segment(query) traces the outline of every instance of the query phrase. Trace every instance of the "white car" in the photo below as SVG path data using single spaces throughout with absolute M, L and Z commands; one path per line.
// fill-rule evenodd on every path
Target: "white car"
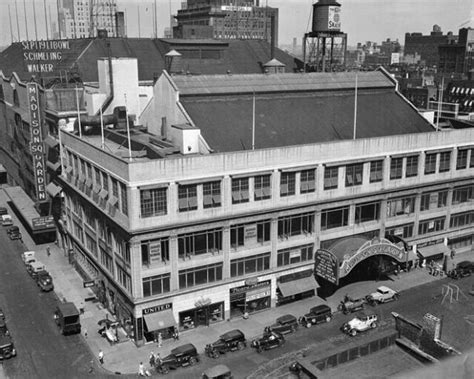
M 348 322 L 345 323 L 342 328 L 343 332 L 352 336 L 354 336 L 358 333 L 366 331 L 370 329 L 373 329 L 377 327 L 377 319 L 378 321 L 377 315 L 373 314 L 368 315 L 362 314 L 357 316 Z
M 35 252 L 33 251 L 27 251 L 21 254 L 21 258 L 25 265 L 27 266 L 31 263 L 36 261 L 35 256 Z
M 400 296 L 398 292 L 388 287 L 384 286 L 377 287 L 377 291 L 372 293 L 366 297 L 367 301 L 371 304 L 374 305 L 383 303 L 395 300 L 397 300 Z

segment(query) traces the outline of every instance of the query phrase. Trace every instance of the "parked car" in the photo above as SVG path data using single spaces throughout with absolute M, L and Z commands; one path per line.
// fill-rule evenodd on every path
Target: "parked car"
M 230 369 L 225 365 L 216 365 L 204 371 L 202 375 L 202 379 L 233 379 L 233 376 Z
M 365 298 L 354 299 L 349 296 L 350 295 L 345 295 L 343 300 L 342 300 L 338 306 L 338 310 L 341 311 L 345 314 L 347 314 L 360 310 L 364 308 L 364 306 L 367 302 Z
M 39 286 L 42 291 L 46 292 L 50 291 L 54 289 L 53 280 L 49 273 L 45 270 L 38 272 L 36 278 L 37 285 Z
M 35 280 L 39 272 L 46 271 L 45 266 L 44 264 L 38 261 L 36 261 L 31 263 L 27 266 L 27 270 L 30 275 Z
M 457 279 L 464 277 L 469 276 L 474 272 L 474 262 L 465 260 L 458 263 L 454 269 L 448 272 L 448 276 L 452 278 Z
M 2 216 L 6 214 L 8 214 L 8 209 L 5 207 L 0 207 L 0 216 Z
M 172 349 L 169 355 L 163 358 L 158 360 L 156 364 L 156 369 L 158 373 L 165 374 L 169 373 L 170 369 L 175 369 L 179 367 L 192 366 L 199 362 L 199 357 L 196 348 L 193 344 L 189 343 Z
M 264 333 L 262 337 L 256 339 L 251 342 L 251 347 L 255 348 L 260 354 L 263 350 L 267 350 L 275 348 L 283 345 L 285 341 L 284 336 L 280 333 L 273 331 L 268 333 Z
M 10 335 L 8 335 L 0 333 L 0 361 L 2 361 L 8 359 L 17 355 L 17 352 L 14 346 L 13 341 Z
M 80 314 L 73 302 L 70 302 L 58 304 L 53 316 L 56 323 L 62 335 L 77 333 L 81 333 Z
M 14 225 L 12 226 L 10 226 L 7 230 L 7 234 L 10 234 L 15 232 L 19 233 L 20 231 L 18 226 Z
M 377 287 L 377 291 L 372 293 L 366 297 L 366 300 L 372 305 L 380 304 L 383 303 L 391 301 L 397 300 L 400 296 L 398 292 L 393 290 L 388 287 L 384 286 Z
M 234 329 L 221 335 L 218 340 L 210 344 L 206 344 L 205 351 L 208 356 L 212 358 L 219 358 L 220 354 L 224 354 L 227 352 L 244 349 L 247 345 L 244 333 L 238 329 Z
M 1 216 L 1 217 L 2 226 L 11 226 L 13 225 L 13 221 L 10 215 L 9 214 L 5 214 Z
M 35 252 L 33 251 L 27 251 L 21 254 L 21 258 L 24 263 L 26 266 L 32 262 L 36 261 L 35 256 Z
M 21 240 L 22 238 L 22 236 L 20 232 L 13 232 L 9 234 L 9 238 L 12 240 L 19 240 L 17 239 Z
M 310 308 L 310 312 L 300 317 L 298 321 L 302 325 L 309 328 L 313 325 L 324 322 L 330 322 L 332 319 L 332 313 L 330 307 L 326 305 L 321 305 Z
M 344 323 L 342 327 L 343 332 L 351 336 L 355 336 L 358 333 L 366 331 L 370 329 L 373 329 L 377 327 L 377 319 L 378 321 L 377 315 L 373 314 L 360 314 L 348 322 Z
M 10 334 L 8 329 L 6 323 L 5 319 L 1 319 L 0 317 L 0 334 L 8 335 Z
M 298 321 L 296 317 L 290 314 L 286 314 L 286 315 L 281 316 L 276 319 L 276 323 L 269 326 L 265 327 L 265 332 L 269 332 L 274 331 L 283 334 L 291 333 L 296 331 L 298 327 Z

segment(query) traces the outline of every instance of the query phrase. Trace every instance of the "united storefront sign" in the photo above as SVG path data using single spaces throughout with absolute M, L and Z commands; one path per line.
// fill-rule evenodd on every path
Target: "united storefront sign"
M 30 115 L 30 131 L 31 135 L 30 142 L 30 149 L 33 159 L 33 166 L 35 181 L 36 192 L 38 201 L 47 201 L 45 176 L 44 147 L 42 135 L 40 116 L 38 84 L 34 83 L 27 83 L 27 92 Z
M 163 311 L 167 310 L 172 309 L 172 303 L 165 303 L 167 304 L 162 304 L 147 308 L 143 309 L 142 313 L 145 315 Z

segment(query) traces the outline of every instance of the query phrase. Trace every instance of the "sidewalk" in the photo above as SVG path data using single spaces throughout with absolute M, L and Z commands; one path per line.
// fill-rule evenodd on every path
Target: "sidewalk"
M 113 373 L 137 373 L 139 363 L 143 362 L 147 368 L 150 352 L 152 351 L 164 357 L 174 348 L 185 343 L 194 343 L 199 353 L 203 353 L 205 345 L 216 340 L 223 333 L 232 329 L 241 329 L 249 340 L 262 334 L 264 327 L 274 322 L 277 317 L 289 313 L 298 317 L 308 312 L 310 307 L 321 304 L 328 304 L 335 313 L 339 303 L 346 293 L 356 298 L 364 296 L 375 290 L 377 286 L 384 284 L 397 291 L 403 291 L 407 289 L 440 279 L 440 276 L 431 276 L 426 269 L 417 268 L 407 273 L 401 272 L 398 277 L 393 277 L 391 281 L 381 281 L 377 283 L 371 281 L 354 283 L 340 289 L 325 301 L 316 296 L 251 315 L 247 321 L 241 318 L 214 324 L 210 327 L 201 327 L 180 333 L 180 341 L 164 340 L 162 347 L 158 348 L 156 343 L 148 344 L 138 348 L 132 341 L 128 340 L 112 345 L 97 333 L 99 327 L 97 322 L 106 317 L 114 319 L 100 303 L 85 300 L 93 295 L 91 290 L 83 287 L 83 280 L 70 264 L 62 249 L 54 244 L 35 245 L 16 218 L 13 213 L 14 224 L 21 227 L 25 250 L 34 250 L 38 259 L 43 262 L 53 278 L 56 293 L 59 299 L 74 302 L 78 309 L 82 308 L 85 312 L 81 315 L 82 335 L 96 358 L 100 349 L 104 352 L 104 361 L 103 368 Z M 457 254 L 451 265 L 469 258 L 467 254 Z M 0 190 L 0 203 L 6 204 L 5 194 Z M 49 257 L 46 252 L 48 245 L 51 252 Z

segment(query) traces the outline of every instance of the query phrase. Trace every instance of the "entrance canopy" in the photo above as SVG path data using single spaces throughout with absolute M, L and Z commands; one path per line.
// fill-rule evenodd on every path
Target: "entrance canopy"
M 287 297 L 313 290 L 317 289 L 319 287 L 313 275 L 309 277 L 301 278 L 297 280 L 292 281 L 278 284 L 278 287 L 283 296 Z
M 444 254 L 448 252 L 448 247 L 443 244 L 434 244 L 436 245 L 431 245 L 422 247 L 417 249 L 418 253 L 422 259 L 426 259 L 430 258 L 431 259 L 437 260 L 442 258 Z
M 164 311 L 148 314 L 143 316 L 145 321 L 148 332 L 163 329 L 169 327 L 175 326 L 176 322 L 174 318 L 172 310 L 168 310 Z

